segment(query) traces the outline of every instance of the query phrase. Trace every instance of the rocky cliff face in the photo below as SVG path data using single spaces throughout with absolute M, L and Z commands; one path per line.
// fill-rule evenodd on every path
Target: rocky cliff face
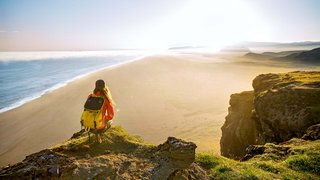
M 251 136 L 255 134 L 255 121 L 251 118 L 252 114 L 253 106 L 253 91 L 246 91 L 238 94 L 232 94 L 229 102 L 230 106 L 228 110 L 229 112 L 227 116 L 226 115 L 226 120 L 222 128 L 223 131 L 220 146 L 221 150 L 221 154 L 224 156 L 231 157 L 235 158 L 240 155 L 243 156 L 245 153 L 245 151 L 239 153 L 239 149 L 244 149 L 250 144 L 256 144 L 255 140 L 255 136 Z
M 253 85 L 254 91 L 231 95 L 229 113 L 222 128 L 222 137 L 220 142 L 221 146 L 221 154 L 227 157 L 240 158 L 245 154 L 246 146 L 254 144 L 263 144 L 267 142 L 280 143 L 288 140 L 294 137 L 301 137 L 309 126 L 320 123 L 320 72 L 290 72 L 292 73 L 274 74 L 265 74 L 257 76 L 253 81 Z
M 120 127 L 113 127 L 103 135 L 103 143 L 88 142 L 87 134 L 83 132 L 76 133 L 72 138 L 61 145 L 27 156 L 25 160 L 17 164 L 3 168 L 0 172 L 0 179 L 50 179 L 54 178 L 75 179 L 169 179 L 209 179 L 205 171 L 198 165 L 194 163 L 196 145 L 191 142 L 187 142 L 170 136 L 167 141 L 158 146 L 154 146 L 145 144 L 138 138 L 129 135 Z

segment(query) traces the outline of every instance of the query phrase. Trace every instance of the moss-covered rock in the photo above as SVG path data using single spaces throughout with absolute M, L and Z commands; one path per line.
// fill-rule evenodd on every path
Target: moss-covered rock
M 301 138 L 308 140 L 316 140 L 320 139 L 320 124 L 315 124 L 317 125 L 313 125 L 308 128 L 305 135 Z
M 249 145 L 253 145 L 269 143 L 278 143 L 286 141 L 294 137 L 301 138 L 305 133 L 308 127 L 320 123 L 320 71 L 304 72 L 296 71 L 296 72 L 273 74 L 263 74 L 256 77 L 253 81 L 254 92 L 248 91 L 231 95 L 230 102 L 229 113 L 222 128 L 222 137 L 220 142 L 221 148 L 221 154 L 225 156 L 237 159 L 241 159 L 246 153 L 246 149 Z

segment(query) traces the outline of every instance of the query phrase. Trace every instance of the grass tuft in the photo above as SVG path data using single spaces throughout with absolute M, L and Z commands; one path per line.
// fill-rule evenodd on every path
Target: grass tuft
M 290 168 L 297 171 L 301 171 L 310 172 L 315 174 L 320 175 L 320 152 L 312 151 L 302 154 L 299 154 L 293 155 L 289 157 L 285 160 L 286 165 Z
M 196 155 L 196 159 L 195 161 L 201 166 L 207 169 L 209 169 L 213 168 L 219 164 L 218 159 L 218 158 L 209 154 L 205 153 L 200 153 Z
M 280 170 L 277 168 L 272 164 L 271 164 L 264 162 L 259 162 L 258 164 L 257 162 L 257 167 L 265 171 L 277 174 L 280 173 Z

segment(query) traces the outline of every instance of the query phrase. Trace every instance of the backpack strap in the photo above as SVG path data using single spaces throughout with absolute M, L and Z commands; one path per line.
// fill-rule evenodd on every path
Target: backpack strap
M 90 131 L 90 127 L 84 127 L 85 132 L 89 132 Z

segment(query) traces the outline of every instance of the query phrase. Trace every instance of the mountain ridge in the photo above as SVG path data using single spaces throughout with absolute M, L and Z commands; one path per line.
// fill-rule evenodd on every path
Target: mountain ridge
M 244 55 L 243 57 L 245 58 L 259 60 L 263 60 L 282 61 L 287 61 L 299 63 L 314 64 L 320 64 L 320 48 L 314 48 L 314 49 L 307 51 L 288 51 L 276 52 L 272 52 L 256 53 L 250 52 Z

